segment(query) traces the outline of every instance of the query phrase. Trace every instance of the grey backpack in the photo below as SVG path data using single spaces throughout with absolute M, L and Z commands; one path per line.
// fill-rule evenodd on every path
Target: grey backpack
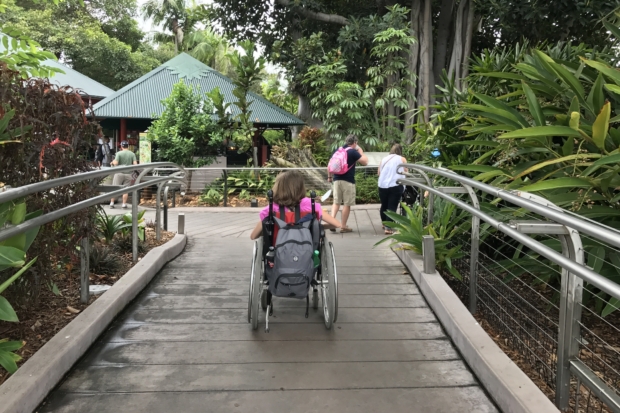
M 300 218 L 299 207 L 296 208 L 294 223 L 285 222 L 286 214 L 281 206 L 280 211 L 280 217 L 274 217 L 277 233 L 274 245 L 273 267 L 266 266 L 266 273 L 269 284 L 269 291 L 273 296 L 296 298 L 302 299 L 307 297 L 309 289 L 313 280 L 315 271 L 313 257 L 314 250 L 318 248 L 318 238 L 315 234 L 314 228 L 318 223 L 312 213 Z

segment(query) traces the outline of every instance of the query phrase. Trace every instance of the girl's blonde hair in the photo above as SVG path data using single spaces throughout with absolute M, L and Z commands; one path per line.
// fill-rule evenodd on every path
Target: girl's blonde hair
M 395 154 L 403 156 L 402 155 L 402 147 L 399 143 L 395 144 L 391 147 L 390 154 Z
M 298 205 L 300 202 L 306 195 L 305 183 L 303 175 L 298 171 L 292 170 L 280 173 L 277 177 L 273 189 L 273 195 L 274 203 L 284 206 L 291 209 Z

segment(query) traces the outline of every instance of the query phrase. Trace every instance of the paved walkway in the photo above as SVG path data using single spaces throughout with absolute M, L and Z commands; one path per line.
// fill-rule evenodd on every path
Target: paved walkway
M 304 319 L 305 303 L 276 299 L 270 334 L 262 326 L 254 332 L 247 322 L 247 298 L 252 245 L 247 235 L 257 220 L 257 212 L 186 212 L 186 225 L 189 241 L 185 253 L 166 266 L 143 293 L 117 320 L 46 401 L 39 412 L 143 412 L 147 413 L 194 412 L 277 412 L 298 413 L 318 412 L 359 413 L 369 412 L 410 413 L 476 413 L 497 412 L 448 339 L 401 263 L 387 247 L 372 248 L 382 235 L 377 210 L 354 210 L 350 224 L 356 233 L 330 236 L 335 246 L 340 286 L 340 316 L 332 331 L 325 330 L 321 310 L 311 310 L 309 319 Z M 171 228 L 176 228 L 176 211 L 171 210 Z

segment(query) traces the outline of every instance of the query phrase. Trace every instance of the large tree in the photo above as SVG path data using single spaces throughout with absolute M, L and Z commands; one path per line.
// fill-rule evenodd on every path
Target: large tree
M 339 48 L 350 57 L 347 75 L 359 81 L 367 77 L 366 70 L 373 64 L 369 52 L 374 32 L 370 33 L 367 21 L 375 15 L 382 16 L 387 12 L 386 6 L 398 4 L 409 9 L 411 34 L 419 41 L 411 45 L 408 55 L 409 70 L 418 80 L 411 84 L 409 108 L 424 107 L 427 120 L 436 84 L 440 83 L 444 69 L 460 86 L 460 80 L 468 75 L 469 57 L 471 52 L 503 42 L 507 44 L 522 39 L 530 39 L 535 42 L 546 39 L 554 40 L 559 39 L 578 42 L 585 41 L 595 45 L 602 41 L 605 35 L 599 20 L 620 5 L 619 0 L 550 0 L 546 2 L 482 0 L 413 0 L 396 2 L 391 0 L 358 0 L 353 8 L 349 0 L 274 0 L 270 3 L 259 0 L 214 0 L 214 17 L 232 39 L 252 38 L 258 40 L 275 61 L 286 67 L 292 88 L 299 97 L 298 114 L 302 119 L 312 122 L 312 110 L 308 97 L 308 88 L 300 82 L 310 66 L 316 63 L 324 50 L 313 50 L 312 35 L 320 32 L 324 33 L 323 49 Z M 414 122 L 412 109 L 405 114 L 405 128 L 411 140 L 413 131 L 409 126 Z
M 133 46 L 125 43 L 115 36 L 124 37 L 130 43 L 137 37 L 142 38 L 143 34 L 132 29 L 122 29 L 124 25 L 114 26 L 115 14 L 62 3 L 57 6 L 50 4 L 30 4 L 22 1 L 23 8 L 8 0 L 6 13 L 0 15 L 0 22 L 7 26 L 16 28 L 25 33 L 35 40 L 45 49 L 53 53 L 76 70 L 115 90 L 122 87 L 161 64 L 158 60 L 146 53 L 148 46 L 138 44 Z M 108 34 L 105 29 L 106 24 L 117 29 L 114 35 Z M 120 22 L 127 22 L 122 17 Z M 98 15 L 97 19 L 92 15 Z

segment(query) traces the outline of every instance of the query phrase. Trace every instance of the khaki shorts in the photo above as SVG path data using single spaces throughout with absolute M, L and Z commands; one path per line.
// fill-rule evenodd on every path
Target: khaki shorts
M 132 176 L 133 175 L 129 174 L 118 173 L 114 175 L 113 184 L 115 186 L 129 186 L 132 180 Z
M 334 203 L 339 205 L 342 204 L 345 206 L 351 206 L 355 205 L 356 193 L 356 189 L 355 184 L 342 180 L 338 180 L 334 182 L 333 195 Z

